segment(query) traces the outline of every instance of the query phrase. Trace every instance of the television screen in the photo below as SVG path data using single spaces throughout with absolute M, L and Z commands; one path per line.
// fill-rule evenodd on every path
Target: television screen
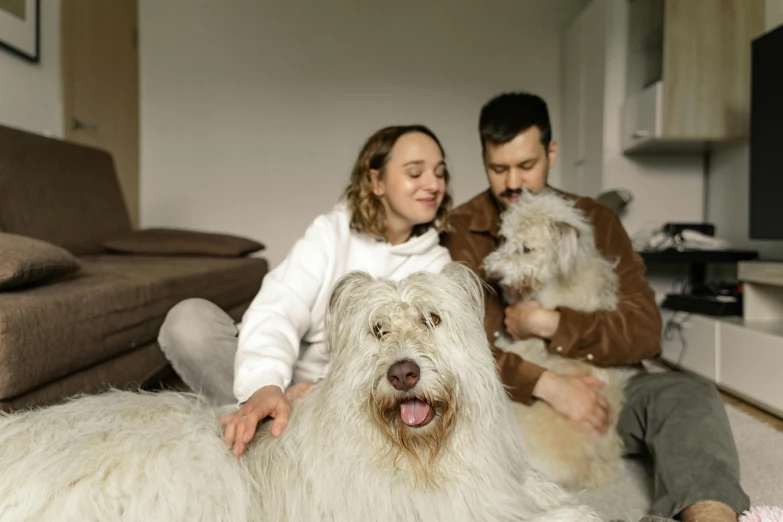
M 750 169 L 749 234 L 751 239 L 783 239 L 783 25 L 755 39 L 752 43 L 750 131 Z

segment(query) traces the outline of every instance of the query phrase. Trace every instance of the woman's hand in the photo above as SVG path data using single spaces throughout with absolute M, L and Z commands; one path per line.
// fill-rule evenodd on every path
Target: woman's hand
M 239 457 L 244 451 L 254 435 L 259 422 L 270 416 L 274 419 L 271 431 L 272 436 L 277 437 L 281 435 L 287 424 L 291 411 L 290 403 L 278 386 L 270 385 L 259 389 L 235 412 L 220 418 L 221 424 L 225 426 L 224 435 L 224 443 L 229 447 L 233 447 L 234 456 Z
M 310 390 L 314 387 L 316 383 L 308 382 L 299 383 L 288 388 L 285 393 L 285 397 L 288 399 L 289 403 L 297 404 L 302 401 Z

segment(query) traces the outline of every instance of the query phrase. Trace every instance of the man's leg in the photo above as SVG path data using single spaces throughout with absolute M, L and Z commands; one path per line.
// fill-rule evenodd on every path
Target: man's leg
M 184 382 L 195 392 L 203 395 L 220 405 L 231 404 L 236 402 L 233 392 L 234 361 L 238 342 L 237 335 L 238 331 L 234 321 L 218 306 L 204 299 L 193 298 L 180 302 L 169 311 L 159 333 L 158 341 L 165 355 Z
M 723 403 L 714 385 L 691 376 L 676 372 L 637 375 L 626 386 L 627 402 L 620 415 L 618 428 L 628 455 L 647 453 L 651 456 L 654 467 L 654 501 L 651 513 L 686 520 L 699 508 L 710 509 L 710 521 L 724 520 L 729 510 L 715 517 L 712 510 L 730 507 L 734 512 L 733 517 L 749 508 L 749 499 L 739 485 L 739 460 Z

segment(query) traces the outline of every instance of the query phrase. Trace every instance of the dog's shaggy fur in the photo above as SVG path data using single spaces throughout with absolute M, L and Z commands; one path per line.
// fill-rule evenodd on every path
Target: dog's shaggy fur
M 544 308 L 552 309 L 562 306 L 581 311 L 616 310 L 618 295 L 618 279 L 613 265 L 596 250 L 592 227 L 584 213 L 571 202 L 548 189 L 536 196 L 526 193 L 503 213 L 500 232 L 504 242 L 483 261 L 487 277 L 498 280 L 507 302 L 529 299 L 538 300 Z M 623 386 L 635 371 L 628 368 L 599 369 L 586 361 L 563 357 L 548 351 L 543 340 L 535 339 L 513 342 L 502 336 L 496 346 L 517 353 L 527 360 L 562 375 L 590 375 L 604 382 L 603 392 L 610 406 L 609 428 L 606 435 L 602 435 L 560 415 L 541 400 L 529 407 L 515 403 L 515 413 L 521 425 L 530 463 L 551 479 L 564 486 L 575 489 L 598 487 L 616 480 L 621 469 L 622 443 L 615 429 L 619 412 L 624 402 Z
M 332 370 L 293 411 L 288 427 L 279 439 L 268 436 L 265 422 L 242 458 L 234 458 L 222 442 L 218 411 L 193 396 L 170 392 L 156 393 L 115 392 L 80 398 L 58 406 L 0 417 L 0 521 L 226 521 L 456 522 L 465 521 L 599 522 L 590 509 L 570 504 L 570 497 L 555 484 L 541 479 L 524 458 L 520 432 L 501 384 L 482 328 L 483 306 L 481 282 L 465 267 L 452 263 L 439 274 L 418 273 L 399 283 L 372 279 L 364 273 L 351 273 L 338 282 L 327 313 L 327 341 L 331 351 Z M 420 369 L 418 382 L 406 392 L 396 390 L 386 372 L 400 360 L 414 361 Z

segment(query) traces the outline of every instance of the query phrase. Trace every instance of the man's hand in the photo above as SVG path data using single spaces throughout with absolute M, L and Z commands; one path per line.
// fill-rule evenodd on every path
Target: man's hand
M 546 371 L 541 376 L 533 392 L 534 396 L 546 402 L 556 411 L 562 415 L 602 434 L 607 431 L 609 416 L 609 405 L 601 390 L 605 384 L 601 381 L 590 376 L 565 376 Z
M 559 325 L 560 315 L 559 311 L 544 309 L 537 300 L 530 300 L 526 301 L 520 301 L 506 308 L 504 322 L 506 330 L 514 340 L 521 340 L 533 337 L 545 339 L 551 338 L 555 333 Z
M 225 427 L 224 434 L 224 443 L 229 447 L 233 447 L 234 456 L 239 457 L 244 451 L 254 435 L 259 422 L 269 416 L 275 418 L 271 430 L 271 435 L 277 437 L 281 435 L 287 424 L 291 411 L 290 403 L 278 386 L 271 385 L 260 388 L 234 413 L 224 416 L 220 420 Z

